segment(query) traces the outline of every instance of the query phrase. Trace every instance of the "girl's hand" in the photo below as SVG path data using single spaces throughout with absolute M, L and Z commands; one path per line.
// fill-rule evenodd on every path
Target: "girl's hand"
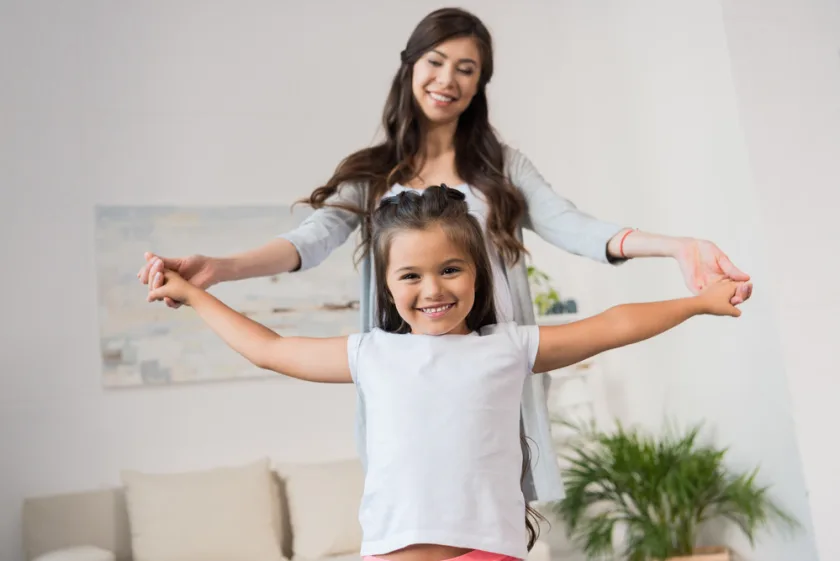
M 166 270 L 173 271 L 194 286 L 204 289 L 216 283 L 216 260 L 202 255 L 193 255 L 186 257 L 172 258 L 160 257 L 147 251 L 144 256 L 146 260 L 145 265 L 139 271 L 137 276 L 141 283 L 149 285 L 150 292 L 160 287 L 154 280 L 158 274 Z M 175 308 L 179 307 L 181 303 L 167 297 L 164 300 L 169 307 Z M 164 277 L 162 273 L 158 278 L 159 282 L 163 282 Z
M 705 240 L 685 239 L 680 245 L 675 257 L 683 274 L 686 285 L 696 295 L 718 281 L 725 280 L 738 282 L 737 289 L 731 300 L 731 305 L 738 305 L 750 298 L 752 285 L 745 282 L 751 280 L 747 274 L 738 269 L 723 252 L 714 243 Z
M 150 290 L 147 297 L 147 301 L 150 302 L 165 300 L 167 303 L 171 301 L 180 304 L 190 305 L 190 295 L 196 291 L 201 289 L 191 284 L 177 273 L 169 270 L 165 270 L 162 272 L 156 272 L 154 277 L 150 280 Z
M 731 303 L 733 299 L 739 290 L 743 290 L 745 283 L 737 282 L 729 280 L 720 280 L 705 287 L 697 297 L 701 303 L 703 313 L 713 315 L 739 317 L 742 312 Z

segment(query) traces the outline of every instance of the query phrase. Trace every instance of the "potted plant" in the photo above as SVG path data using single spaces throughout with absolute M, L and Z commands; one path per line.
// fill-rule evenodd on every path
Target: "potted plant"
M 534 266 L 527 266 L 527 274 L 532 291 L 533 302 L 538 315 L 573 313 L 577 313 L 577 303 L 573 300 L 561 301 L 559 294 L 551 285 L 551 279 L 549 275 Z
M 791 529 L 798 523 L 771 500 L 767 489 L 756 482 L 757 469 L 747 473 L 733 473 L 724 464 L 726 450 L 698 443 L 699 425 L 680 433 L 674 432 L 658 439 L 637 429 L 626 429 L 618 423 L 616 432 L 607 433 L 591 427 L 581 431 L 579 438 L 570 442 L 570 453 L 564 456 L 569 465 L 564 470 L 565 497 L 552 505 L 552 510 L 566 521 L 568 535 L 590 559 L 613 554 L 616 531 L 623 531 L 623 553 L 629 561 L 731 561 L 726 547 L 698 548 L 698 531 L 707 521 L 723 518 L 735 523 L 752 544 L 758 530 L 774 521 Z

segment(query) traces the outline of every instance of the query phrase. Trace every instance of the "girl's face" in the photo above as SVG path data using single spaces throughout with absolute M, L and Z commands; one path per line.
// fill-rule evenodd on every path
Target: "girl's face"
M 440 225 L 433 225 L 425 230 L 409 230 L 397 233 L 391 241 L 386 272 L 386 284 L 399 314 L 410 327 L 413 334 L 439 335 L 448 334 L 465 334 L 469 332 L 465 319 L 474 305 L 476 280 L 475 266 L 467 253 L 452 242 Z
M 478 46 L 472 37 L 463 37 L 442 42 L 426 53 L 413 66 L 412 90 L 415 100 L 429 121 L 436 124 L 443 124 L 455 121 L 467 108 L 478 90 L 481 63 Z

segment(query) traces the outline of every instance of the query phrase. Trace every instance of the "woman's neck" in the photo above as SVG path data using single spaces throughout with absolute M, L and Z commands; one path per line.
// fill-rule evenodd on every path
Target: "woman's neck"
M 433 160 L 441 156 L 454 151 L 455 141 L 455 134 L 457 127 L 457 121 L 451 123 L 435 125 L 429 125 L 426 131 L 425 138 L 425 156 L 427 160 Z
M 423 189 L 429 185 L 445 183 L 449 185 L 458 185 L 463 183 L 456 170 L 455 161 L 455 132 L 457 128 L 457 121 L 450 124 L 427 125 L 423 135 L 424 143 L 422 155 L 417 155 L 412 163 L 415 169 L 415 175 L 405 182 L 407 186 L 418 189 Z

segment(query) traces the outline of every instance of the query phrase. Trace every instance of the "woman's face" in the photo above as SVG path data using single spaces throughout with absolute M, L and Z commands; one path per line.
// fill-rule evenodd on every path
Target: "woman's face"
M 413 70 L 412 89 L 415 100 L 427 119 L 433 124 L 444 124 L 456 121 L 467 108 L 478 90 L 481 62 L 477 42 L 471 37 L 463 37 L 442 42 L 424 54 L 414 65 Z

